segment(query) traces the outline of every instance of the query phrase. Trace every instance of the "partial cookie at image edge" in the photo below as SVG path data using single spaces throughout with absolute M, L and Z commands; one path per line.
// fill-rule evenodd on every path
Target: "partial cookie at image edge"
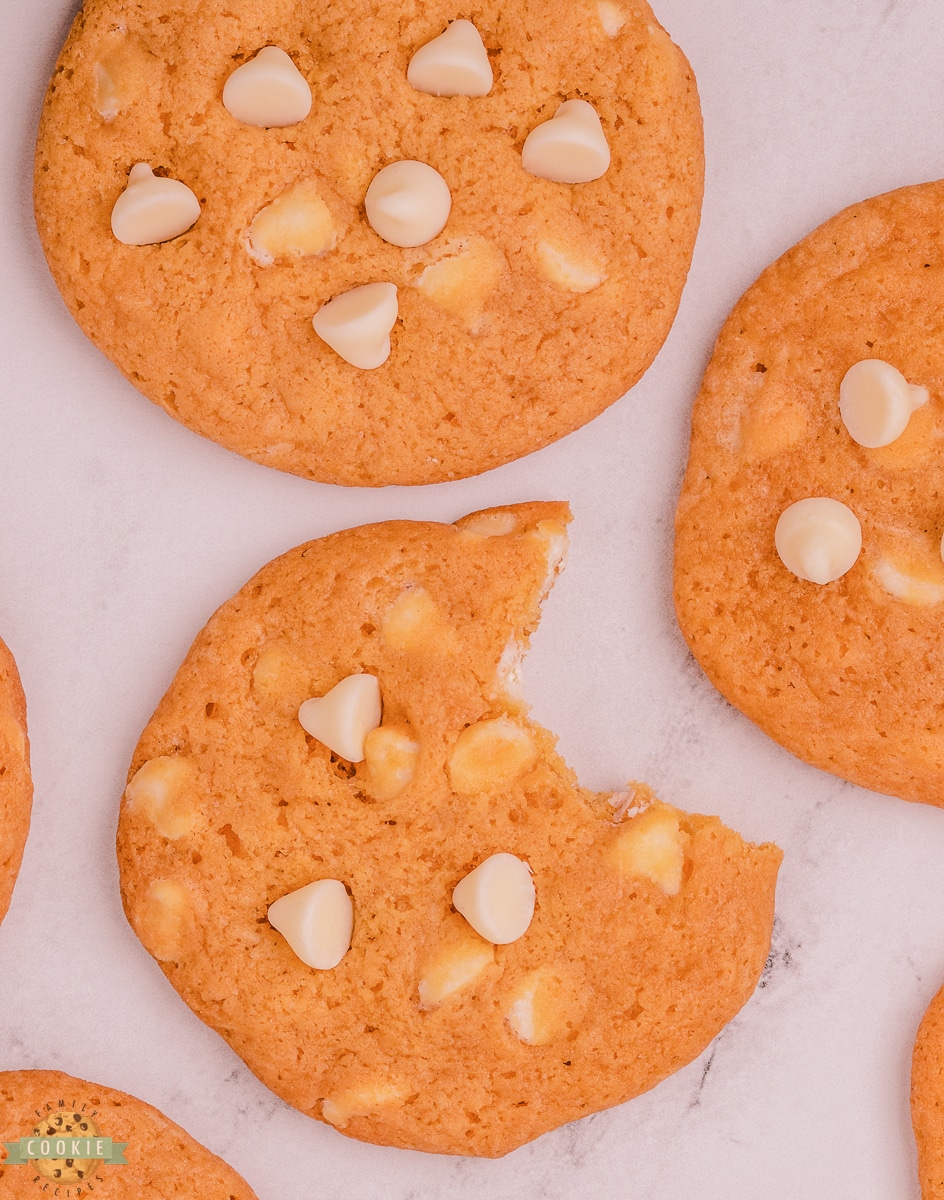
M 944 183 L 930 182 L 864 200 L 828 220 L 768 268 L 737 303 L 722 329 L 694 406 L 689 460 L 676 514 L 675 603 L 680 628 L 702 669 L 721 694 L 783 746 L 805 761 L 861 786 L 932 805 L 944 805 L 944 711 L 940 703 L 944 650 L 940 630 L 944 583 L 941 541 L 944 529 L 944 360 L 938 328 L 944 274 Z M 839 406 L 855 367 L 878 361 L 867 387 L 904 390 L 907 412 L 890 425 L 883 413 L 862 417 L 871 393 L 860 390 L 856 412 Z M 817 506 L 813 523 L 799 521 L 799 503 Z M 855 440 L 847 422 L 860 436 L 883 443 L 869 448 Z M 789 516 L 792 541 L 780 541 Z
M 24 1200 L 44 1194 L 94 1195 L 97 1191 L 113 1200 L 131 1200 L 145 1194 L 206 1200 L 257 1200 L 255 1194 L 238 1174 L 153 1106 L 116 1089 L 94 1084 L 54 1070 L 21 1070 L 0 1072 L 0 1143 L 18 1142 L 15 1156 L 0 1144 L 0 1177 L 5 1198 Z M 59 1138 L 81 1139 L 78 1149 L 105 1153 L 102 1158 L 82 1159 L 56 1155 L 55 1143 Z M 46 1138 L 55 1157 L 39 1158 Z
M 7 646 L 0 640 L 0 921 L 6 916 L 29 830 L 33 787 L 30 773 L 26 702 L 15 661 Z

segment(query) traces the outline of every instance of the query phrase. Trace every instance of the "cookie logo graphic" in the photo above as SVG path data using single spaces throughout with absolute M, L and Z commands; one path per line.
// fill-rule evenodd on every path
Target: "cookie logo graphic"
M 127 1165 L 123 1155 L 128 1143 L 112 1142 L 112 1138 L 104 1136 L 94 1118 L 100 1114 L 85 1104 L 68 1105 L 63 1099 L 36 1112 L 37 1120 L 31 1135 L 4 1144 L 9 1154 L 4 1166 L 27 1165 L 37 1172 L 35 1182 L 55 1196 L 80 1197 L 95 1190 L 95 1186 L 103 1181 L 98 1169 L 105 1165 Z

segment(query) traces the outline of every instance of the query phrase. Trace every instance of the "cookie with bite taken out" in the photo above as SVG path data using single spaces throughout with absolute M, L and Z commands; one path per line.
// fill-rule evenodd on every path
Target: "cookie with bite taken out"
M 643 783 L 598 796 L 581 787 L 554 749 L 554 737 L 528 718 L 517 668 L 565 552 L 567 505 L 534 502 L 473 514 L 453 524 L 395 521 L 348 530 L 299 547 L 268 564 L 202 630 L 137 745 L 121 810 L 117 845 L 125 910 L 135 931 L 186 1002 L 287 1102 L 357 1139 L 442 1153 L 498 1156 L 570 1120 L 622 1102 L 648 1089 L 697 1055 L 750 997 L 768 955 L 779 852 L 773 845 L 750 846 L 715 818 L 692 815 L 660 802 Z

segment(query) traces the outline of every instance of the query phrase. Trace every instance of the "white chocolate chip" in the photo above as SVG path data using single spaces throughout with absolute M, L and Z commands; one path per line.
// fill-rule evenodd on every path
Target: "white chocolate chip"
M 655 804 L 643 812 L 620 825 L 612 847 L 612 856 L 619 871 L 629 878 L 647 880 L 659 886 L 666 895 L 676 895 L 681 889 L 687 837 L 681 829 L 677 813 L 667 805 Z
M 448 766 L 451 785 L 455 792 L 467 795 L 496 790 L 513 782 L 529 771 L 537 760 L 538 752 L 529 731 L 506 716 L 478 721 L 460 733 L 449 757 Z
M 524 697 L 521 671 L 524 654 L 524 647 L 513 634 L 506 644 L 497 667 L 497 683 L 500 690 L 512 700 L 521 701 Z
M 278 698 L 283 690 L 285 677 L 289 670 L 293 660 L 287 648 L 278 642 L 273 642 L 263 647 L 260 651 L 253 668 L 252 677 L 253 691 L 261 698 Z
M 103 57 L 95 66 L 95 109 L 105 122 L 110 122 L 143 96 L 154 77 L 157 60 L 149 55 L 135 37 L 127 35 L 126 31 L 112 30 L 118 37 L 109 37 L 102 47 L 106 52 Z
M 144 763 L 128 783 L 125 794 L 130 811 L 142 813 L 151 823 L 159 834 L 172 840 L 182 837 L 194 828 L 198 815 L 193 805 L 192 796 L 196 774 L 196 765 L 189 757 L 161 755 Z
M 535 905 L 535 889 L 530 866 L 510 853 L 499 853 L 491 856 L 461 880 L 454 890 L 452 900 L 455 908 L 481 937 L 497 945 L 510 944 L 524 935 L 532 921 Z
M 368 1080 L 339 1092 L 323 1100 L 322 1113 L 324 1119 L 338 1129 L 344 1129 L 352 1117 L 362 1117 L 400 1102 L 406 1097 L 405 1088 L 385 1079 Z
M 571 253 L 566 253 L 547 242 L 541 241 L 537 248 L 537 259 L 542 271 L 547 278 L 558 287 L 576 294 L 584 294 L 602 285 L 608 277 L 596 264 L 578 259 Z
M 331 213 L 313 182 L 302 181 L 287 190 L 258 212 L 250 227 L 248 235 L 248 249 L 251 256 L 262 265 L 270 265 L 278 259 L 319 256 L 333 249 L 338 241 Z
M 200 216 L 201 210 L 196 196 L 186 184 L 174 179 L 156 176 L 148 163 L 137 163 L 130 171 L 126 188 L 116 201 L 111 214 L 111 228 L 116 239 L 124 244 L 139 246 L 159 243 L 175 238 L 190 229 Z
M 382 708 L 379 682 L 375 676 L 361 673 L 349 676 L 339 682 L 326 695 L 309 699 L 302 704 L 298 713 L 298 719 L 304 730 L 342 758 L 353 763 L 363 762 L 365 755 L 365 740 L 368 734 L 380 725 Z
M 547 571 L 543 587 L 542 597 L 546 597 L 563 565 L 569 545 L 569 539 L 566 526 L 561 522 L 554 520 L 544 520 L 537 523 L 536 528 L 527 535 L 537 538 L 545 543 L 545 553 L 547 560 Z
M 742 460 L 749 462 L 761 462 L 783 453 L 800 444 L 807 435 L 809 418 L 794 396 L 784 396 L 783 385 L 764 383 L 760 399 L 751 404 L 742 418 L 740 432 L 740 449 Z
M 870 574 L 887 593 L 902 603 L 914 607 L 927 607 L 944 602 L 944 565 L 937 538 L 929 538 L 922 530 L 899 531 L 886 531 L 870 564 Z
M 512 1030 L 520 1040 L 528 1044 L 535 1044 L 536 1040 L 534 1001 L 534 992 L 532 988 L 526 988 L 512 1003 L 507 1013 L 506 1019 Z
M 861 527 L 854 513 L 845 504 L 830 498 L 818 497 L 800 500 L 787 508 L 780 516 L 775 530 L 775 543 L 778 554 L 786 568 L 801 579 L 819 584 L 831 583 L 847 573 L 857 561 L 862 546 Z
M 451 208 L 451 192 L 441 174 L 428 164 L 414 160 L 402 160 L 388 165 L 378 172 L 367 189 L 365 205 L 368 222 L 377 234 L 387 242 L 403 248 L 417 247 L 435 238 L 445 227 Z
M 268 922 L 285 938 L 294 953 L 306 965 L 317 970 L 331 970 L 339 964 L 350 948 L 353 928 L 353 903 L 343 883 L 332 878 L 313 882 L 274 901 L 268 910 Z
M 610 166 L 610 150 L 598 115 L 592 105 L 579 99 L 565 101 L 558 107 L 553 118 L 539 125 L 528 135 L 522 150 L 522 166 L 531 175 L 557 182 L 574 184 L 589 182 L 601 177 Z
M 443 624 L 442 616 L 436 603 L 424 587 L 408 587 L 394 602 L 384 616 L 381 626 L 381 634 L 385 642 L 393 649 L 407 652 L 422 649 L 435 639 Z
M 394 726 L 381 726 L 368 734 L 364 742 L 365 762 L 365 781 L 369 795 L 380 801 L 391 799 L 403 791 L 413 779 L 420 752 L 420 745 L 412 737 L 408 729 Z
M 489 297 L 499 282 L 506 263 L 500 252 L 485 239 L 475 234 L 446 244 L 442 257 L 427 265 L 414 285 L 431 304 L 462 321 L 472 334 L 480 332 L 483 324 L 483 312 Z
M 340 357 L 353 366 L 365 370 L 378 368 L 388 359 L 391 351 L 390 333 L 398 317 L 397 290 L 395 284 L 384 282 L 364 285 L 339 295 L 324 305 L 315 315 L 312 322 L 315 331 Z
M 481 36 L 473 23 L 467 20 L 458 20 L 451 22 L 443 33 L 416 51 L 409 64 L 407 75 L 408 82 L 418 91 L 438 96 L 467 96 L 478 97 L 487 95 L 493 84 L 493 72 Z
M 190 895 L 186 887 L 173 879 L 157 879 L 150 884 L 137 917 L 136 927 L 142 940 L 154 957 L 163 962 L 176 961 L 181 953 L 192 909 Z
M 844 425 L 854 441 L 865 448 L 877 448 L 890 445 L 903 434 L 914 411 L 928 402 L 929 394 L 926 388 L 910 384 L 896 368 L 881 360 L 867 359 L 854 364 L 845 375 L 840 386 L 840 411 Z
M 542 1045 L 551 1040 L 560 1028 L 561 982 L 556 972 L 547 967 L 541 967 L 528 973 L 511 993 L 506 1009 L 506 1019 L 511 1029 L 520 1040 L 529 1045 Z
M 124 99 L 123 91 L 118 78 L 118 73 L 112 63 L 100 63 L 96 64 L 95 72 L 96 78 L 96 109 L 101 117 L 107 122 L 113 121 L 123 107 Z
M 97 62 L 95 69 L 95 107 L 99 116 L 107 121 L 113 121 L 121 111 L 121 92 L 119 87 L 108 68 L 103 62 Z
M 479 938 L 470 930 L 464 938 L 448 941 L 438 949 L 425 965 L 418 986 L 420 1005 L 427 1009 L 437 1006 L 450 996 L 474 983 L 484 970 L 495 961 L 494 945 Z
M 515 531 L 517 519 L 513 512 L 489 510 L 475 515 L 473 519 L 463 521 L 460 528 L 465 533 L 485 537 L 505 536 Z
M 944 602 L 944 584 L 918 576 L 902 569 L 890 560 L 883 558 L 876 563 L 872 572 L 875 578 L 886 591 L 896 599 L 913 607 L 926 607 Z M 942 546 L 942 557 L 944 557 L 944 546 Z
M 599 19 L 604 32 L 611 38 L 615 38 L 626 23 L 626 16 L 624 11 L 610 0 L 599 0 L 597 7 Z
M 222 98 L 224 106 L 238 121 L 252 126 L 268 128 L 292 126 L 302 121 L 309 115 L 312 104 L 312 93 L 309 85 L 286 52 L 276 46 L 267 46 L 259 51 L 255 57 L 233 71 L 225 83 Z

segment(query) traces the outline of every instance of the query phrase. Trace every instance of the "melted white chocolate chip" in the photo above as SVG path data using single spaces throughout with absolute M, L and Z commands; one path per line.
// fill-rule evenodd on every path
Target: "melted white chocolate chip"
M 618 5 L 609 0 L 599 0 L 597 7 L 598 16 L 602 27 L 607 36 L 615 38 L 626 23 L 626 14 Z
M 192 831 L 197 821 L 197 812 L 193 805 L 192 795 L 197 773 L 194 761 L 190 757 L 161 755 L 147 761 L 139 768 L 127 785 L 125 795 L 130 810 L 144 815 L 152 824 L 159 834 L 172 840 L 179 838 Z
M 312 324 L 319 337 L 350 365 L 366 370 L 378 368 L 388 359 L 391 351 L 390 333 L 398 317 L 397 289 L 393 283 L 382 282 L 364 285 L 339 295 L 324 305 L 313 317 Z
M 786 568 L 801 579 L 819 584 L 831 583 L 847 573 L 857 561 L 862 546 L 861 527 L 854 513 L 845 505 L 831 498 L 819 497 L 800 500 L 787 508 L 781 515 L 776 526 L 775 541 L 777 552 Z
M 285 938 L 294 953 L 306 965 L 317 970 L 330 970 L 337 966 L 350 948 L 353 928 L 353 903 L 343 883 L 337 880 L 326 879 L 313 882 L 274 901 L 268 910 L 268 922 Z
M 610 151 L 599 117 L 591 104 L 579 99 L 565 101 L 558 107 L 553 118 L 537 126 L 528 136 L 522 149 L 522 167 L 531 174 L 552 181 L 572 184 L 589 182 L 601 177 L 610 165 Z
M 492 293 L 498 284 L 505 266 L 505 261 L 501 253 L 485 239 L 471 234 L 468 238 L 456 239 L 444 245 L 439 258 L 427 265 L 414 285 L 431 304 L 461 321 L 472 334 L 481 332 L 484 322 L 484 311 Z
M 542 1045 L 552 1040 L 561 1023 L 561 982 L 556 971 L 545 966 L 529 972 L 518 984 L 507 999 L 506 1019 L 510 1028 L 521 1041 L 528 1045 Z
M 452 939 L 440 947 L 425 964 L 418 985 L 419 1004 L 424 1008 L 434 1008 L 450 996 L 466 988 L 476 981 L 484 970 L 495 961 L 494 945 L 477 937 L 471 930 L 464 939 Z
M 365 198 L 365 205 L 368 222 L 377 234 L 390 244 L 405 248 L 417 247 L 435 238 L 445 227 L 451 208 L 451 192 L 441 174 L 429 165 L 415 160 L 403 160 L 388 165 L 379 171 L 369 186 Z
M 409 65 L 407 75 L 408 82 L 418 91 L 438 96 L 486 96 L 493 84 L 493 72 L 481 36 L 473 23 L 467 20 L 456 20 L 451 23 L 443 33 L 416 51 Z
M 116 239 L 124 244 L 139 246 L 160 243 L 177 237 L 191 228 L 200 216 L 201 210 L 196 196 L 186 184 L 174 179 L 156 176 L 148 163 L 137 163 L 131 169 L 126 187 L 115 203 L 111 216 L 111 228 Z
M 364 743 L 365 765 L 365 780 L 370 795 L 377 800 L 388 800 L 399 794 L 414 778 L 421 748 L 418 742 L 414 740 L 407 728 L 392 726 L 381 726 L 367 734 Z
M 596 264 L 566 252 L 543 240 L 537 246 L 536 257 L 543 274 L 558 287 L 577 294 L 584 294 L 602 285 L 608 277 Z
M 365 741 L 368 734 L 380 726 L 382 706 L 379 682 L 375 676 L 367 674 L 356 674 L 343 679 L 324 696 L 309 699 L 302 704 L 298 713 L 298 719 L 304 730 L 341 757 L 353 763 L 363 762 L 365 755 Z
M 944 601 L 944 584 L 932 578 L 922 577 L 923 573 L 919 574 L 911 572 L 887 558 L 882 558 L 874 565 L 872 573 L 874 577 L 886 591 L 896 599 L 912 607 L 925 607 L 938 604 Z
M 453 905 L 480 936 L 496 945 L 509 944 L 519 939 L 527 930 L 533 917 L 535 904 L 535 888 L 530 868 L 527 863 L 508 853 L 499 853 L 491 856 L 461 880 L 453 891 Z
M 306 119 L 311 109 L 312 97 L 310 86 L 286 52 L 276 46 L 267 46 L 259 51 L 254 58 L 237 68 L 227 79 L 222 96 L 224 106 L 238 121 L 252 126 L 270 128 L 292 126 Z
M 681 829 L 677 813 L 667 805 L 656 804 L 644 812 L 633 817 L 621 825 L 612 845 L 611 856 L 621 873 L 631 879 L 644 879 L 658 886 L 667 896 L 677 895 L 681 888 L 684 868 L 686 836 Z
M 136 927 L 143 941 L 153 955 L 161 962 L 177 961 L 181 955 L 192 913 L 190 893 L 184 885 L 174 879 L 160 878 L 153 881 L 148 888 L 137 915 Z
M 538 750 L 530 733 L 524 726 L 506 716 L 480 720 L 460 732 L 449 755 L 448 768 L 450 783 L 455 793 L 469 795 L 497 790 L 510 784 L 531 770 L 537 760 Z
M 248 235 L 248 249 L 251 257 L 263 265 L 270 265 L 278 259 L 320 256 L 333 249 L 337 241 L 337 235 L 330 211 L 314 183 L 302 181 L 289 188 L 257 213 L 251 224 Z
M 325 1120 L 338 1129 L 344 1129 L 352 1118 L 367 1116 L 377 1111 L 402 1103 L 407 1093 L 403 1087 L 387 1079 L 377 1078 L 366 1080 L 357 1085 L 323 1099 L 322 1114 Z
M 877 448 L 890 445 L 904 433 L 913 412 L 928 402 L 929 394 L 926 388 L 909 384 L 901 372 L 886 362 L 876 359 L 867 359 L 854 364 L 845 375 L 840 386 L 840 412 L 844 425 L 854 441 L 865 448 Z
M 463 521 L 461 528 L 462 532 L 486 538 L 508 535 L 516 530 L 517 518 L 513 512 L 490 510 L 476 515 L 472 520 Z

